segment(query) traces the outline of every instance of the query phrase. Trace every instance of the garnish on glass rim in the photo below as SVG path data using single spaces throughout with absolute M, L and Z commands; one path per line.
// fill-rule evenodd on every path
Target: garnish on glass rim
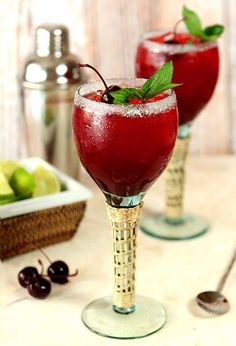
M 115 85 L 108 86 L 105 80 L 102 76 L 98 71 L 98 70 L 91 65 L 89 64 L 83 64 L 79 63 L 78 66 L 80 68 L 86 67 L 91 69 L 98 75 L 102 82 L 105 88 L 104 92 L 102 93 L 101 102 L 111 104 L 113 103 L 113 97 L 112 97 L 110 92 L 113 91 L 119 90 L 121 89 L 119 86 Z
M 129 102 L 129 99 L 135 98 L 144 101 L 144 100 L 152 98 L 158 94 L 167 90 L 181 85 L 182 84 L 171 83 L 173 72 L 173 64 L 171 60 L 162 66 L 159 70 L 144 83 L 142 87 L 137 89 L 135 88 L 124 88 L 117 91 L 114 91 L 109 94 L 114 98 L 113 103 L 116 104 L 125 104 Z
M 182 13 L 183 19 L 184 17 L 184 22 L 187 28 L 187 29 L 191 35 L 196 36 L 200 38 L 202 42 L 210 41 L 215 40 L 220 37 L 224 30 L 224 26 L 219 24 L 212 25 L 204 28 L 203 29 L 201 21 L 199 17 L 196 13 L 185 6 L 183 6 Z
M 142 102 L 135 102 L 135 104 L 141 103 L 146 100 L 152 98 L 162 92 L 180 85 L 182 84 L 171 83 L 173 72 L 173 64 L 171 60 L 162 66 L 158 71 L 145 82 L 141 88 L 122 88 L 116 85 L 108 86 L 104 79 L 98 71 L 92 66 L 88 64 L 79 64 L 78 67 L 88 67 L 94 70 L 98 75 L 102 81 L 105 87 L 105 91 L 102 92 L 101 102 L 112 104 L 128 104 L 130 100 L 137 100 Z

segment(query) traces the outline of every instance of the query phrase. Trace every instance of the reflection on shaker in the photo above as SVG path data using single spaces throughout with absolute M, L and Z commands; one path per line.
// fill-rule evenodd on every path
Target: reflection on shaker
M 31 156 L 38 156 L 48 161 L 66 173 L 77 178 L 79 166 L 72 137 L 71 128 L 71 117 L 74 94 L 79 85 L 84 82 L 77 68 L 78 61 L 77 57 L 69 53 L 68 29 L 61 25 L 42 25 L 36 29 L 36 38 L 34 54 L 29 57 L 25 65 L 22 81 L 22 96 L 24 123 L 27 135 L 28 153 Z

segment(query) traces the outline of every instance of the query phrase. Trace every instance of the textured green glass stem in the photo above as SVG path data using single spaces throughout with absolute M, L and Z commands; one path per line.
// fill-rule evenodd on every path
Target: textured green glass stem
M 172 224 L 177 224 L 183 222 L 184 197 L 185 175 L 186 158 L 187 158 L 189 142 L 190 138 L 189 129 L 190 125 L 183 125 L 179 127 L 178 136 L 171 160 L 167 168 L 166 177 L 166 208 L 165 213 L 166 221 Z

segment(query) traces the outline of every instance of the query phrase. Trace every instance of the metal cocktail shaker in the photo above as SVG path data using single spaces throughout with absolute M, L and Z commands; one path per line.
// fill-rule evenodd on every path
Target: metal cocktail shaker
M 69 36 L 67 28 L 62 25 L 45 25 L 40 26 L 36 29 L 36 33 L 34 54 L 29 57 L 26 62 L 21 83 L 21 88 L 23 111 L 23 121 L 27 138 L 28 154 L 31 156 L 38 156 L 48 161 L 66 173 L 77 178 L 79 168 L 78 159 L 76 154 L 71 132 L 71 117 L 73 101 L 75 91 L 84 81 L 81 77 L 81 73 L 77 67 L 78 62 L 78 58 L 69 52 Z

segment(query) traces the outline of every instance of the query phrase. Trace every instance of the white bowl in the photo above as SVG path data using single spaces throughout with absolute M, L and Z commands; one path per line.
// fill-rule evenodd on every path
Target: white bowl
M 60 171 L 45 161 L 39 158 L 27 158 L 27 159 L 18 160 L 28 171 L 32 171 L 40 165 L 44 166 L 48 169 L 54 172 L 62 183 L 65 184 L 67 190 L 57 193 L 49 195 L 39 197 L 31 198 L 0 206 L 0 219 L 8 218 L 42 210 L 78 202 L 83 201 L 90 199 L 92 195 L 91 191 L 80 183 Z

